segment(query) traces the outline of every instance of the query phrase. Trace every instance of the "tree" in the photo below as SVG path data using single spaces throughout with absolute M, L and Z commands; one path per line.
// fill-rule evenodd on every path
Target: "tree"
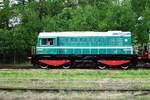
M 5 0 L 4 2 L 4 6 L 3 9 L 0 9 L 0 28 L 3 28 L 8 29 L 9 27 L 9 19 L 11 15 L 10 13 L 9 0 Z
M 106 16 L 103 18 L 105 19 L 100 22 L 99 23 L 99 29 L 103 31 L 111 30 L 115 30 L 128 31 L 132 31 L 134 30 L 135 22 L 135 15 L 133 11 L 129 2 L 122 2 L 121 5 L 114 5 L 106 12 Z
M 150 7 L 150 0 L 131 0 L 132 7 L 134 11 L 137 15 L 137 17 L 141 16 L 141 15 L 145 9 Z
M 150 0 L 121 0 L 123 1 L 117 0 L 38 0 L 40 1 L 34 0 L 28 0 L 28 2 L 24 2 L 27 0 L 20 0 L 19 5 L 13 5 L 9 6 L 9 1 L 5 0 L 5 5 L 3 9 L 0 9 L 0 34 L 0 38 L 1 42 L 0 43 L 2 49 L 2 45 L 3 46 L 8 48 L 3 48 L 4 54 L 9 55 L 13 54 L 14 59 L 16 59 L 18 55 L 25 54 L 31 50 L 31 46 L 35 45 L 37 36 L 39 32 L 44 31 L 50 31 L 48 32 L 57 31 L 105 31 L 112 30 L 131 31 L 133 38 L 138 40 L 138 43 L 142 44 L 148 42 L 148 35 L 146 31 L 150 28 Z M 9 28 L 9 20 L 14 17 L 18 17 L 22 21 L 17 25 Z M 138 20 L 140 18 L 143 20 Z
M 139 1 L 135 0 L 131 0 L 132 7 L 136 15 L 136 23 L 137 21 L 135 31 L 137 37 L 140 44 L 143 44 L 148 42 L 148 38 L 147 29 L 150 27 L 148 23 L 149 23 L 149 20 L 146 18 L 149 18 L 150 14 L 149 16 L 149 11 L 148 11 L 150 8 L 150 1 L 148 0 L 137 0 Z
M 98 13 L 97 15 L 98 9 L 96 7 L 94 8 L 91 6 L 89 5 L 82 8 L 83 7 L 81 7 L 77 9 L 73 10 L 74 11 L 70 13 L 73 13 L 69 15 L 72 15 L 70 19 L 67 21 L 69 25 L 68 24 L 68 29 L 74 31 L 95 31 L 97 30 L 98 18 Z

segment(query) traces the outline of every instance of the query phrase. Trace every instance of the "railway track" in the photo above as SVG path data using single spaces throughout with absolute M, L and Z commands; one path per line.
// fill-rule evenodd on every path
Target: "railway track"
M 24 65 L 20 64 L 16 65 L 10 64 L 2 64 L 1 66 L 0 64 L 0 69 L 38 69 L 38 67 L 35 67 L 31 65 Z
M 54 93 L 52 92 L 58 93 L 63 91 L 64 92 L 70 93 L 71 92 L 121 92 L 122 93 L 129 92 L 135 95 L 135 96 L 142 95 L 149 95 L 150 93 L 150 89 L 115 89 L 117 90 L 113 89 L 62 89 L 54 88 L 48 89 L 44 88 L 46 89 L 38 88 L 2 88 L 1 86 L 0 91 L 4 91 L 13 92 L 17 91 L 28 92 L 26 91 L 35 92 L 50 92 Z
M 6 64 L 2 65 L 4 64 L 0 65 L 0 69 L 42 69 L 40 67 L 36 67 L 32 65 L 20 65 Z M 83 66 L 82 64 L 82 66 L 70 68 L 71 69 L 99 69 L 97 68 L 95 67 L 97 66 L 91 66 L 87 65 L 89 66 Z M 143 65 L 139 65 L 135 67 L 131 67 L 128 69 L 150 69 L 150 65 L 145 65 L 147 66 Z M 108 69 L 120 69 L 118 68 L 105 68 Z M 61 67 L 56 68 L 55 66 L 55 69 L 59 69 Z M 50 67 L 50 69 L 51 69 L 51 68 Z M 53 68 L 52 67 L 52 69 L 53 69 Z

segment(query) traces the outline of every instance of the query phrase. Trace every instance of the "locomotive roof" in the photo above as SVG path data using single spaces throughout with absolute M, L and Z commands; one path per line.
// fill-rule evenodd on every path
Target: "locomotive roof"
M 68 37 L 83 36 L 131 36 L 131 32 L 125 32 L 119 31 L 115 31 L 101 32 L 95 32 L 89 31 L 91 32 L 87 32 L 83 31 L 85 32 L 43 32 L 39 33 L 39 37 Z

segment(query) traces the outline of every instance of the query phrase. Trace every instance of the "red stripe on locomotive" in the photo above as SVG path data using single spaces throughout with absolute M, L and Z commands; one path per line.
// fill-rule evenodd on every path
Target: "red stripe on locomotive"
M 70 62 L 70 60 L 39 60 L 39 62 L 47 65 L 54 66 L 59 66 Z
M 126 64 L 130 62 L 130 60 L 98 60 L 98 62 L 106 65 L 112 66 L 116 66 Z

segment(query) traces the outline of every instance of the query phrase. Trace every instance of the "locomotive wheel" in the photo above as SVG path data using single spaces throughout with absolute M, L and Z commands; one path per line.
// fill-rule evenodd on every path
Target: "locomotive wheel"
M 72 66 L 69 65 L 71 64 L 62 66 L 63 69 L 68 69 Z
M 124 70 L 126 70 L 130 67 L 128 66 L 122 66 L 120 67 Z
M 98 65 L 97 67 L 102 70 L 107 68 L 105 67 L 107 66 L 102 65 Z
M 63 65 L 62 68 L 65 69 L 69 69 L 71 66 L 71 64 L 66 64 L 68 65 Z
M 48 65 L 41 65 L 40 68 L 44 69 L 48 69 Z

